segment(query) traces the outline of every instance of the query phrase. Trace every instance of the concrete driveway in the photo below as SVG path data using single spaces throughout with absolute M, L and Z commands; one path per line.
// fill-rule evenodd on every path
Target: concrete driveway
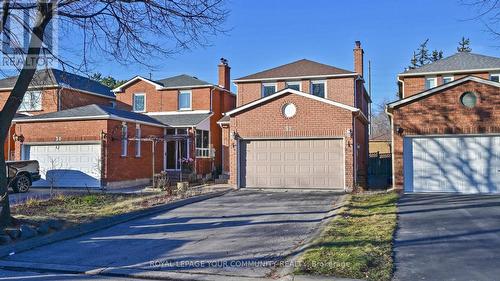
M 469 281 L 478 280 L 498 280 L 500 272 L 500 196 L 461 195 L 439 194 L 413 194 L 405 195 L 400 199 L 398 209 L 398 227 L 395 244 L 395 261 L 396 265 L 395 280 L 465 280 Z
M 276 262 L 283 259 L 286 254 L 303 243 L 315 230 L 323 219 L 335 208 L 335 203 L 339 198 L 339 194 L 323 192 L 299 192 L 295 191 L 283 192 L 251 191 L 236 191 L 221 196 L 148 217 L 132 221 L 77 238 L 45 246 L 11 256 L 5 259 L 11 261 L 24 262 L 32 268 L 43 269 L 57 267 L 77 271 L 102 270 L 113 268 L 141 271 L 155 271 L 159 273 L 183 272 L 199 274 L 215 274 L 221 276 L 263 277 L 271 275 Z

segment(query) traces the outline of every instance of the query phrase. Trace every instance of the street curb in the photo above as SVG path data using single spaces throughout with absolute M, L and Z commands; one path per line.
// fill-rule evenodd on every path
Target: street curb
M 0 258 L 2 258 L 38 247 L 64 240 L 70 239 L 103 229 L 135 219 L 152 215 L 159 212 L 166 211 L 181 207 L 190 204 L 221 196 L 232 190 L 228 190 L 218 191 L 175 201 L 170 203 L 132 212 L 109 217 L 102 218 L 95 221 L 83 224 L 51 234 L 37 237 L 27 240 L 18 242 L 14 244 L 0 247 Z

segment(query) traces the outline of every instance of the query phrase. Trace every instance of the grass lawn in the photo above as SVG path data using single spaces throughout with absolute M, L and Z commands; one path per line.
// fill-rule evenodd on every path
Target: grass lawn
M 121 214 L 151 207 L 169 202 L 181 198 L 178 196 L 170 196 L 164 191 L 159 193 L 118 194 L 106 193 L 97 193 L 82 195 L 57 195 L 50 199 L 44 200 L 31 199 L 23 204 L 13 206 L 11 211 L 13 216 L 20 221 L 31 222 L 36 224 L 51 219 L 56 219 L 63 220 L 67 226 L 88 222 L 99 218 Z M 194 194 L 187 194 L 181 197 L 189 197 L 200 192 L 190 192 Z
M 347 278 L 355 278 L 371 280 L 391 280 L 393 268 L 392 251 L 392 242 L 396 224 L 396 202 L 398 197 L 397 193 L 378 193 L 371 194 L 352 195 L 344 209 L 339 214 L 327 227 L 315 243 L 300 257 L 298 266 L 295 271 L 296 274 L 328 275 Z

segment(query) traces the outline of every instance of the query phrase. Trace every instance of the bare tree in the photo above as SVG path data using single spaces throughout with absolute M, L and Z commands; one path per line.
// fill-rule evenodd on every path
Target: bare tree
M 500 41 L 500 0 L 461 0 L 461 3 L 471 8 L 470 11 L 476 14 L 468 20 L 480 20 L 484 24 L 487 29 L 493 36 L 496 41 Z
M 385 111 L 385 106 L 388 102 L 387 100 L 383 100 L 381 104 L 374 104 L 374 109 L 372 113 L 371 122 L 371 132 L 370 139 L 389 139 L 391 135 L 391 131 L 390 122 L 388 117 Z
M 77 71 L 86 71 L 90 61 L 96 57 L 110 58 L 124 64 L 135 63 L 147 64 L 154 57 L 168 56 L 195 46 L 207 46 L 212 37 L 224 31 L 221 26 L 229 13 L 225 10 L 223 0 L 93 0 L 85 1 L 63 0 L 36 0 L 14 1 L 4 0 L 1 7 L 0 30 L 3 40 L 2 44 L 18 45 L 15 55 L 21 55 L 22 59 L 17 68 L 18 78 L 4 106 L 0 112 L 0 142 L 3 146 L 13 119 L 42 59 L 56 61 L 64 67 Z M 3 148 L 0 153 L 0 186 L 1 202 L 0 225 L 8 225 L 11 219 Z M 61 40 L 61 45 L 67 44 L 67 49 L 76 48 L 70 57 L 66 58 L 54 52 L 50 45 L 57 41 L 52 35 L 56 28 L 61 38 L 69 34 L 81 34 L 81 42 L 76 44 L 71 40 Z M 14 63 L 16 59 L 12 53 L 6 52 L 2 49 L 2 54 Z M 18 23 L 22 26 L 21 35 L 9 23 Z M 22 38 L 25 34 L 29 43 L 23 49 Z M 76 53 L 82 61 L 73 61 Z M 15 14 L 21 12 L 21 16 Z

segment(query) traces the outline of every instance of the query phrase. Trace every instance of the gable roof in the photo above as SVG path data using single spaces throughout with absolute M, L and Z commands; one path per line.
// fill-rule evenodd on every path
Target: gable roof
M 184 87 L 203 86 L 216 86 L 212 84 L 203 80 L 201 80 L 196 77 L 191 76 L 184 74 L 180 74 L 182 75 L 179 75 L 158 80 L 156 82 L 160 84 L 165 88 L 180 88 Z
M 190 127 L 195 126 L 199 124 L 214 114 L 210 112 L 208 113 L 187 113 L 169 114 L 159 115 L 161 114 L 149 115 L 153 118 L 158 121 L 167 126 L 174 127 Z
M 157 126 L 164 127 L 162 123 L 147 115 L 123 110 L 101 105 L 92 104 L 84 106 L 68 109 L 60 111 L 37 115 L 15 118 L 13 121 L 17 123 L 44 121 L 54 121 L 77 120 L 91 120 L 110 119 L 126 121 L 132 121 L 134 122 Z
M 303 97 L 311 99 L 328 104 L 348 110 L 352 112 L 361 112 L 360 110 L 351 106 L 323 98 L 315 96 L 316 95 L 309 94 L 292 89 L 285 89 L 268 96 L 254 101 L 244 105 L 236 108 L 224 114 L 227 116 L 229 116 L 233 114 L 247 109 L 266 102 L 270 100 L 278 97 L 287 93 L 295 94 Z
M 158 80 L 154 80 L 148 79 L 138 75 L 112 90 L 114 92 L 122 92 L 124 87 L 138 80 L 142 80 L 155 86 L 156 90 L 175 89 L 190 88 L 213 87 L 226 91 L 225 89 L 221 88 L 217 85 L 211 83 L 186 74 L 180 74 L 182 75 L 173 76 Z
M 353 76 L 358 75 L 353 72 L 328 65 L 305 59 L 302 59 L 297 61 L 276 67 L 253 74 L 236 79 L 234 82 L 256 81 L 276 79 L 288 79 L 310 77 L 318 77 L 341 76 Z
M 115 96 L 109 87 L 104 85 L 99 82 L 83 76 L 52 68 L 49 69 L 37 70 L 30 84 L 29 88 L 54 87 L 60 87 L 77 90 L 109 98 L 115 99 Z M 7 90 L 11 90 L 15 85 L 18 76 L 12 76 L 0 80 L 0 89 Z
M 468 81 L 472 81 L 493 86 L 500 88 L 500 83 L 485 79 L 480 78 L 475 76 L 467 76 L 462 78 L 433 88 L 411 96 L 397 101 L 392 102 L 387 104 L 387 108 L 391 108 L 390 109 L 402 106 L 415 100 L 421 99 L 426 97 L 435 93 L 457 85 Z
M 400 74 L 399 76 L 404 76 L 421 75 L 437 73 L 456 72 L 468 72 L 476 70 L 484 70 L 488 71 L 495 70 L 500 70 L 500 58 L 489 56 L 465 52 L 459 52 L 453 55 L 423 66 L 413 69 L 408 70 Z

